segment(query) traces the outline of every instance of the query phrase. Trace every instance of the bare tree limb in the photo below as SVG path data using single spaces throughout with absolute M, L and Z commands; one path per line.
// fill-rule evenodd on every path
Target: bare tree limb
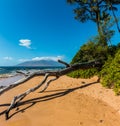
M 31 73 L 29 72 L 25 73 L 19 70 L 17 70 L 16 73 L 23 74 L 21 75 L 27 76 Z
M 69 73 L 76 70 L 81 69 L 86 69 L 96 67 L 98 67 L 102 64 L 99 62 L 95 61 L 80 63 L 75 64 L 71 65 L 67 64 L 66 62 L 62 61 L 59 60 L 59 62 L 65 65 L 66 65 L 67 68 L 61 69 L 62 70 L 52 71 L 42 72 L 38 71 L 33 73 L 19 81 L 4 88 L 0 91 L 0 94 L 2 94 L 11 89 L 22 84 L 32 78 L 36 76 L 44 76 L 44 78 L 41 82 L 41 83 L 34 87 L 29 89 L 23 93 L 18 95 L 14 97 L 9 107 L 6 111 L 6 120 L 9 119 L 9 113 L 11 109 L 16 107 L 17 104 L 29 94 L 32 92 L 36 91 L 38 89 L 43 85 L 45 84 L 45 86 L 41 91 L 41 92 L 45 91 L 51 82 L 54 81 L 59 78 L 59 77 Z M 55 76 L 55 78 L 53 78 L 47 81 L 47 80 L 49 76 Z
M 63 64 L 67 67 L 71 67 L 69 66 L 71 65 L 63 61 L 59 60 L 57 61 L 62 64 Z
M 55 78 L 51 79 L 47 82 L 46 81 L 45 87 L 39 92 L 41 93 L 45 91 L 51 82 L 56 80 L 60 77 L 56 76 Z
M 38 71 L 39 72 L 35 72 L 24 78 L 19 80 L 19 81 L 16 82 L 10 85 L 3 87 L 0 91 L 0 95 L 1 95 L 7 91 L 20 85 L 21 84 L 22 84 L 27 81 L 36 76 L 41 76 L 39 75 L 44 76 L 45 74 L 46 73 L 42 73 Z
M 46 81 L 49 75 L 48 73 L 47 73 L 44 78 L 42 82 L 36 86 L 30 89 L 29 89 L 23 93 L 18 95 L 14 97 L 12 101 L 10 106 L 9 107 L 6 111 L 5 116 L 6 114 L 5 118 L 6 116 L 6 120 L 9 119 L 9 114 L 10 110 L 16 106 L 22 99 L 32 92 L 36 90 L 43 85 Z M 17 100 L 18 100 L 18 101 L 17 102 Z
M 16 87 L 20 85 L 34 77 L 39 76 L 43 76 L 47 73 L 49 73 L 51 77 L 52 76 L 61 76 L 69 73 L 70 72 L 80 69 L 86 69 L 94 67 L 98 67 L 102 64 L 100 62 L 96 61 L 90 61 L 92 62 L 76 63 L 78 64 L 69 65 L 69 67 L 62 69 L 63 70 L 51 71 L 43 72 L 39 71 L 32 73 L 26 77 L 10 85 L 5 87 L 0 90 L 0 95 L 1 95 L 7 91 Z M 65 61 L 59 61 L 67 65 L 68 66 L 67 63 L 63 62 Z

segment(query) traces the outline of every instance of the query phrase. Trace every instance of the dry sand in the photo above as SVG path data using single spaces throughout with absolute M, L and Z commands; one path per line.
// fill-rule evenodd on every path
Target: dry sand
M 100 84 L 101 83 L 96 83 L 97 77 L 94 77 L 90 79 L 75 79 L 65 76 L 63 76 L 57 80 L 52 83 L 51 84 L 47 90 L 43 93 L 39 93 L 39 90 L 30 94 L 23 100 L 25 104 L 20 106 L 19 105 L 19 109 L 14 109 L 10 111 L 10 119 L 6 121 L 5 119 L 5 115 L 1 113 L 8 107 L 8 106 L 13 97 L 18 94 L 23 92 L 29 88 L 39 83 L 42 78 L 43 77 L 36 77 L 21 85 L 12 90 L 11 90 L 0 96 L 0 114 L 1 112 L 0 121 L 0 126 L 120 126 L 120 96 L 115 96 L 114 92 L 112 90 L 103 88 Z

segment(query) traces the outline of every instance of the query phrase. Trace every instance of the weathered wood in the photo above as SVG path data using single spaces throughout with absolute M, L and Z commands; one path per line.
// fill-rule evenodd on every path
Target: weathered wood
M 62 64 L 63 64 L 67 67 L 71 67 L 69 66 L 71 65 L 63 61 L 59 60 L 57 61 Z
M 14 83 L 7 86 L 6 86 L 0 90 L 0 95 L 1 95 L 7 91 L 20 85 L 27 81 L 36 76 L 44 76 L 45 74 L 46 73 L 42 73 L 38 71 L 39 72 L 35 72 L 20 80 Z
M 13 88 L 15 88 L 15 87 L 20 85 L 32 78 L 36 76 L 44 76 L 44 78 L 41 83 L 34 87 L 29 89 L 23 93 L 18 95 L 14 97 L 12 101 L 10 106 L 9 107 L 6 111 L 6 121 L 9 117 L 9 113 L 12 108 L 15 108 L 18 103 L 25 97 L 32 92 L 36 91 L 38 89 L 43 85 L 45 84 L 45 86 L 41 91 L 41 92 L 45 91 L 51 82 L 54 81 L 59 78 L 59 77 L 69 73 L 76 70 L 81 69 L 86 69 L 90 68 L 99 67 L 101 65 L 100 62 L 95 61 L 80 63 L 75 64 L 71 65 L 68 64 L 63 61 L 60 60 L 58 61 L 66 66 L 66 68 L 60 70 L 54 71 L 50 71 L 42 72 L 38 71 L 31 74 L 27 76 L 23 79 L 18 82 L 15 83 L 8 86 L 4 88 L 0 91 L 0 95 Z M 49 80 L 47 80 L 49 76 L 53 76 L 56 77 Z
M 94 67 L 99 67 L 101 65 L 100 62 L 94 61 L 90 61 L 92 62 L 79 63 L 71 65 L 69 65 L 69 68 L 67 64 L 66 66 L 68 67 L 60 70 L 54 71 L 43 72 L 39 71 L 32 73 L 19 81 L 16 82 L 10 85 L 5 87 L 0 90 L 0 95 L 1 95 L 7 91 L 16 87 L 20 85 L 34 77 L 39 76 L 43 76 L 47 73 L 49 73 L 51 77 L 52 76 L 61 76 L 69 73 L 76 70 L 81 69 L 86 69 Z M 59 62 L 60 62 L 64 64 L 66 62 L 63 63 L 64 62 L 59 60 Z
M 56 80 L 60 77 L 56 76 L 55 78 L 51 79 L 47 82 L 46 83 L 45 87 L 40 91 L 40 93 L 44 92 L 47 88 L 51 82 Z

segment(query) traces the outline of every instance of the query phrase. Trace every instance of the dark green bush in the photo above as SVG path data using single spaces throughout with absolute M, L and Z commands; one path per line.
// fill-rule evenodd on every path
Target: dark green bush
M 101 62 L 103 65 L 106 60 L 108 55 L 107 51 L 108 53 L 108 47 L 107 45 L 103 47 L 104 46 L 100 44 L 102 43 L 100 43 L 98 38 L 95 38 L 95 40 L 91 40 L 86 43 L 82 46 L 81 45 L 80 49 L 73 58 L 71 62 L 71 64 L 77 63 L 80 62 L 88 62 L 92 60 L 101 60 Z M 101 69 L 100 67 L 98 71 L 98 69 L 94 68 L 90 68 L 92 69 L 84 70 L 78 70 L 73 72 L 67 75 L 71 76 L 69 77 L 80 78 L 89 78 L 97 74 L 99 70 L 100 71 Z
M 119 93 L 120 95 L 120 50 L 117 50 L 119 51 L 115 54 L 115 58 L 109 57 L 105 64 L 104 64 L 103 68 L 100 73 L 101 78 L 101 82 L 103 86 L 110 88 L 112 88 L 118 96 Z
M 108 53 L 107 54 L 108 50 L 108 46 L 107 45 L 103 47 L 100 43 L 96 42 L 89 41 L 82 46 L 81 47 L 80 49 L 73 58 L 71 62 L 71 64 L 73 64 L 79 62 L 87 62 L 93 60 L 97 60 L 101 59 L 102 63 L 103 62 L 107 59 Z
M 89 68 L 91 69 L 83 70 L 77 70 L 68 74 L 68 76 L 75 78 L 89 78 L 95 75 L 97 75 L 98 71 L 96 68 Z

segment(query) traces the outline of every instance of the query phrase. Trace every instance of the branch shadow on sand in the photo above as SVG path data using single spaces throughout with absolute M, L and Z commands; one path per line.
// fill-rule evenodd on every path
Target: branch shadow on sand
M 97 84 L 97 82 L 92 82 L 94 83 L 89 83 L 84 85 L 72 88 L 64 89 L 54 90 L 46 91 L 43 93 L 49 92 L 53 92 L 52 94 L 39 97 L 38 97 L 31 99 L 30 99 L 23 101 L 19 102 L 14 108 L 11 109 L 16 109 L 10 116 L 9 114 L 9 119 L 19 113 L 22 112 L 22 113 L 26 111 L 25 110 L 29 109 L 31 107 L 40 102 L 43 102 L 55 99 L 66 95 L 74 91 L 87 87 L 94 84 Z M 9 107 L 10 105 L 10 103 L 6 103 L 4 104 L 0 104 L 0 107 Z M 1 112 L 0 111 L 0 116 L 5 114 L 5 113 L 7 109 L 5 110 Z M 21 106 L 21 110 L 20 108 Z

